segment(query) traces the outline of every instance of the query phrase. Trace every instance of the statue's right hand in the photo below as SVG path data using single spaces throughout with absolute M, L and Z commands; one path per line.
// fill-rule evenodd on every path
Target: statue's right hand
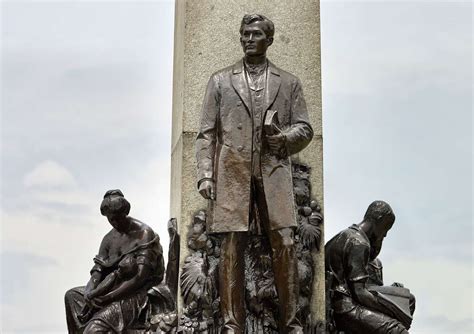
M 205 180 L 201 182 L 198 189 L 200 194 L 206 199 L 216 200 L 215 199 L 215 185 L 213 180 Z

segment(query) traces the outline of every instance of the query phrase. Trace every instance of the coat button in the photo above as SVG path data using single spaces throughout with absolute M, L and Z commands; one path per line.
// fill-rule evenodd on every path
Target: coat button
M 237 150 L 240 152 L 243 150 L 243 146 L 238 146 Z
M 237 106 L 241 106 L 242 104 L 243 103 L 239 102 L 238 101 Z
M 242 129 L 242 125 L 240 122 L 237 127 L 239 130 Z

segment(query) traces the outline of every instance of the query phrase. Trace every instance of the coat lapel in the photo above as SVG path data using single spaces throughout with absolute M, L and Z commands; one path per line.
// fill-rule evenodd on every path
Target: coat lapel
M 271 106 L 275 99 L 280 87 L 281 83 L 281 79 L 280 74 L 278 68 L 269 61 L 268 60 L 267 77 L 267 82 L 265 96 L 265 106 L 264 110 L 267 110 Z
M 232 84 L 234 88 L 245 105 L 250 116 L 250 110 L 251 106 L 249 93 L 249 89 L 243 64 L 243 60 L 239 60 L 233 67 L 232 78 Z M 265 106 L 264 110 L 267 110 L 272 104 L 274 102 L 279 90 L 281 84 L 281 80 L 280 73 L 277 67 L 268 60 L 267 77 L 267 81 L 265 95 Z
M 238 94 L 245 105 L 250 117 L 250 102 L 249 89 L 245 74 L 243 63 L 243 60 L 240 60 L 234 65 L 232 75 L 232 84 L 235 90 Z

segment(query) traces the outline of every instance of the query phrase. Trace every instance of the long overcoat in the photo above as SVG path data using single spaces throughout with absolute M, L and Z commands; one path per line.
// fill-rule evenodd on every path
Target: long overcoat
M 252 146 L 256 142 L 253 138 L 253 119 L 250 93 L 242 59 L 234 65 L 214 73 L 209 80 L 203 103 L 200 126 L 196 141 L 196 149 L 198 176 L 198 182 L 208 178 L 214 180 L 216 187 L 216 198 L 211 205 L 212 211 L 209 216 L 207 230 L 211 233 L 248 231 L 251 194 L 252 158 Z M 297 153 L 309 144 L 314 133 L 309 122 L 306 105 L 302 92 L 301 84 L 298 78 L 268 62 L 263 112 L 276 109 L 280 126 L 286 138 L 287 156 L 277 156 L 270 153 L 263 134 L 261 143 L 261 171 L 271 230 L 296 226 L 295 207 L 294 203 L 290 155 Z

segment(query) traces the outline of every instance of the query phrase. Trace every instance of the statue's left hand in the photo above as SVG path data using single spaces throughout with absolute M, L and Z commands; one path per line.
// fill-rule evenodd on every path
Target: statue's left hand
M 278 156 L 285 157 L 287 156 L 286 143 L 286 137 L 281 133 L 275 135 L 269 136 L 266 137 L 270 150 L 270 152 L 274 155 Z

